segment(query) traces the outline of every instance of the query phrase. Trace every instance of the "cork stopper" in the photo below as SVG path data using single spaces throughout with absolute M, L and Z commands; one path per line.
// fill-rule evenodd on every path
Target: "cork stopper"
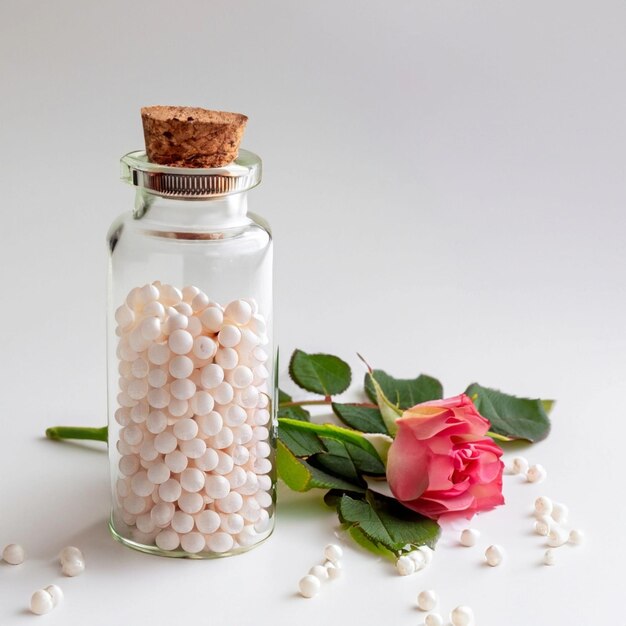
M 205 168 L 221 167 L 230 163 L 237 157 L 239 146 L 248 118 L 244 114 L 209 110 L 193 107 L 165 106 L 142 107 L 141 111 L 147 156 L 151 162 L 174 167 Z

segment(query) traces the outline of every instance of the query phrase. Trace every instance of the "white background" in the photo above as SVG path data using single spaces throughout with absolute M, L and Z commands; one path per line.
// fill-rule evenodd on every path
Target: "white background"
M 624 488 L 623 481 L 624 393 L 626 381 L 624 163 L 626 139 L 626 4 L 617 0 L 419 0 L 388 2 L 162 1 L 109 2 L 2 0 L 0 7 L 0 266 L 2 274 L 1 339 L 0 543 L 22 542 L 30 557 L 20 568 L 0 563 L 0 624 L 10 626 L 38 620 L 24 611 L 32 590 L 59 581 L 67 594 L 64 606 L 43 619 L 50 625 L 167 624 L 181 622 L 234 625 L 423 623 L 414 598 L 423 587 L 439 591 L 443 613 L 462 602 L 474 606 L 478 626 L 611 624 L 622 599 Z M 345 577 L 310 602 L 295 596 L 297 580 L 313 565 L 336 530 L 336 517 L 321 504 L 319 494 L 295 495 L 282 491 L 275 535 L 263 547 L 236 558 L 207 562 L 174 561 L 141 555 L 116 544 L 107 534 L 108 494 L 106 456 L 101 447 L 48 443 L 41 436 L 50 423 L 102 425 L 105 414 L 105 233 L 114 216 L 132 206 L 132 191 L 118 181 L 118 157 L 142 146 L 139 107 L 151 104 L 185 104 L 245 112 L 251 118 L 243 145 L 264 157 L 265 183 L 251 194 L 250 204 L 273 224 L 276 241 L 277 327 L 283 358 L 295 348 L 339 353 L 354 365 L 357 382 L 363 374 L 354 353 L 401 377 L 426 372 L 441 378 L 450 396 L 474 380 L 508 391 L 558 399 L 550 438 L 523 453 L 546 466 L 550 477 L 541 487 L 506 478 L 507 506 L 475 520 L 483 533 L 479 548 L 457 548 L 454 535 L 443 538 L 431 569 L 413 577 L 399 578 L 391 566 L 346 545 Z M 588 531 L 586 547 L 559 549 L 557 567 L 541 567 L 542 540 L 530 533 L 529 504 L 542 492 L 570 505 L 573 524 Z M 83 577 L 62 580 L 54 556 L 66 543 L 82 546 L 89 564 Z M 500 569 L 481 565 L 482 548 L 497 541 L 507 549 L 507 559 Z

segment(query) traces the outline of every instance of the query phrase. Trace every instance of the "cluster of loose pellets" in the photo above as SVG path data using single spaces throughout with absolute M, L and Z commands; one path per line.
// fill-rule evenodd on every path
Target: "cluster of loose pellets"
M 337 579 L 342 575 L 342 566 L 340 560 L 343 555 L 343 551 L 340 546 L 334 544 L 330 544 L 325 547 L 323 554 L 324 558 L 323 564 L 317 564 L 310 569 L 308 574 L 299 581 L 299 591 L 300 595 L 306 598 L 314 598 L 320 591 L 323 583 Z
M 403 576 L 411 575 L 426 568 L 431 562 L 435 552 L 428 546 L 424 545 L 419 547 L 404 554 L 399 557 L 396 562 L 396 568 L 399 574 Z
M 420 610 L 427 613 L 424 619 L 424 626 L 443 626 L 444 620 L 440 613 L 434 611 L 439 601 L 438 594 L 433 590 L 424 590 L 419 593 L 417 599 L 417 605 Z M 452 626 L 472 626 L 474 623 L 474 616 L 473 611 L 469 606 L 461 605 L 453 609 L 450 613 L 449 619 Z
M 544 554 L 543 561 L 544 565 L 556 565 L 556 554 L 555 549 L 567 544 L 580 545 L 584 540 L 584 531 L 574 528 L 568 530 L 567 525 L 569 512 L 566 505 L 556 502 L 545 496 L 540 496 L 534 502 L 534 513 L 535 517 L 534 530 L 536 534 L 547 537 L 547 549 Z
M 487 547 L 484 553 L 485 562 L 490 566 L 493 567 L 499 566 L 502 562 L 505 554 L 503 549 L 500 545 L 492 544 Z M 460 533 L 459 541 L 462 546 L 469 547 L 475 546 L 480 537 L 480 532 L 474 528 L 466 528 Z
M 58 606 L 62 601 L 64 597 L 62 589 L 55 584 L 51 584 L 42 589 L 36 590 L 31 597 L 29 607 L 32 613 L 38 615 L 43 615 L 48 613 Z M 73 577 L 82 573 L 85 568 L 85 560 L 81 551 L 77 547 L 69 546 L 63 549 L 59 556 L 62 573 L 67 576 Z M 12 565 L 19 565 L 23 563 L 26 557 L 24 549 L 20 544 L 8 544 L 3 550 L 2 555 L 2 559 L 6 562 Z
M 117 446 L 120 456 L 116 495 L 123 522 L 131 528 L 132 540 L 167 551 L 228 553 L 260 542 L 270 528 L 273 503 L 272 450 L 270 443 L 271 409 L 268 384 L 266 323 L 253 299 L 238 299 L 222 307 L 194 285 L 181 289 L 157 282 L 133 289 L 116 312 L 120 385 L 115 421 L 121 426 Z
M 514 457 L 511 464 L 507 469 L 508 473 L 516 475 L 524 476 L 527 481 L 531 483 L 537 483 L 541 482 L 547 478 L 547 473 L 544 467 L 540 464 L 536 464 L 530 465 L 528 461 L 523 457 Z
M 567 528 L 569 512 L 567 505 L 552 500 L 545 496 L 538 496 L 533 503 L 534 522 L 533 527 L 535 534 L 546 537 L 547 549 L 543 556 L 543 564 L 552 566 L 556 564 L 556 554 L 555 549 L 567 544 L 574 545 L 583 544 L 585 536 L 582 530 L 575 528 Z M 547 474 L 544 468 L 540 465 L 529 466 L 528 460 L 523 457 L 515 457 L 508 469 L 509 474 L 525 476 L 527 482 L 539 482 L 545 478 Z M 490 545 L 485 551 L 485 560 L 488 565 L 494 567 L 502 563 L 505 553 L 503 548 L 498 545 Z M 460 535 L 460 544 L 470 548 L 476 544 L 480 536 L 479 531 L 473 528 L 465 528 Z

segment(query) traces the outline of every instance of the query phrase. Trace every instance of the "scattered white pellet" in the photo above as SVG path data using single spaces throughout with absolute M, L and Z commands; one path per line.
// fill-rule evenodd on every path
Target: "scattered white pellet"
M 30 600 L 30 608 L 31 612 L 37 615 L 43 615 L 49 613 L 54 607 L 54 602 L 51 595 L 48 591 L 41 589 L 43 590 L 38 590 L 33 593 Z
M 553 508 L 553 504 L 549 497 L 541 496 L 535 500 L 534 505 L 535 512 L 539 515 L 551 515 Z
M 548 545 L 551 547 L 559 547 L 568 542 L 569 536 L 568 532 L 560 527 L 556 526 L 550 530 L 548 537 Z
M 534 525 L 534 529 L 535 533 L 541 536 L 548 536 L 550 532 L 551 528 L 551 524 L 543 519 L 541 520 L 537 520 Z
M 311 598 L 315 596 L 319 593 L 321 586 L 320 580 L 316 577 L 312 575 L 305 575 L 299 582 L 299 591 L 302 596 L 306 598 Z
M 322 582 L 329 579 L 329 574 L 327 568 L 322 565 L 314 565 L 309 571 L 309 575 L 315 576 L 317 578 Z
M 332 561 L 326 561 L 324 566 L 327 570 L 329 580 L 334 580 L 342 576 L 343 570 L 342 566 L 341 566 L 340 562 L 333 563 Z
M 74 577 L 82 574 L 85 569 L 85 565 L 83 561 L 79 559 L 70 557 L 62 562 L 62 573 L 69 577 Z
M 513 474 L 526 474 L 529 466 L 527 459 L 523 457 L 515 457 L 512 461 L 511 470 Z
M 575 545 L 579 545 L 583 543 L 585 538 L 584 532 L 579 529 L 572 529 L 569 534 L 568 540 L 571 544 Z
M 51 596 L 54 607 L 58 606 L 62 601 L 64 597 L 63 590 L 58 586 L 54 584 L 45 587 L 44 591 L 48 592 Z
M 421 570 L 428 565 L 427 558 L 422 550 L 417 549 L 412 551 L 406 555 L 413 561 L 415 568 L 416 572 Z
M 417 605 L 420 610 L 425 611 L 431 611 L 437 604 L 438 600 L 438 596 L 434 590 L 424 590 L 419 593 L 417 599 Z
M 25 559 L 25 552 L 22 546 L 18 544 L 9 544 L 4 547 L 2 554 L 2 558 L 8 563 L 12 565 L 17 565 L 22 564 Z
M 474 620 L 474 616 L 473 611 L 469 606 L 458 606 L 451 612 L 450 616 L 450 620 L 453 626 L 472 626 Z
M 488 565 L 492 567 L 499 566 L 504 558 L 504 552 L 501 546 L 495 544 L 488 547 L 485 552 L 485 558 Z
M 84 556 L 82 552 L 78 547 L 72 546 L 66 546 L 60 551 L 59 555 L 59 559 L 61 563 L 68 560 L 80 560 L 84 562 Z
M 423 556 L 425 565 L 429 565 L 431 563 L 434 556 L 434 550 L 428 546 L 424 545 L 423 546 L 419 546 L 415 552 L 421 553 Z
M 543 561 L 545 565 L 551 566 L 555 565 L 556 561 L 556 557 L 555 552 L 553 549 L 547 549 L 544 554 Z
M 443 619 L 440 614 L 436 613 L 431 613 L 426 616 L 424 622 L 424 626 L 443 626 Z
M 409 556 L 403 555 L 398 558 L 396 562 L 396 568 L 398 572 L 401 576 L 405 576 L 413 574 L 416 570 L 415 563 Z
M 328 560 L 335 563 L 339 561 L 343 555 L 343 550 L 339 545 L 335 544 L 328 544 L 324 549 L 324 557 Z
M 462 530 L 460 537 L 460 542 L 463 546 L 470 547 L 475 545 L 480 536 L 480 532 L 478 530 L 471 528 Z
M 552 518 L 558 523 L 563 524 L 567 523 L 569 511 L 567 506 L 561 503 L 554 503 L 551 513 Z
M 543 481 L 547 477 L 547 473 L 544 467 L 540 464 L 536 464 L 528 468 L 526 475 L 527 481 L 533 483 L 538 483 Z

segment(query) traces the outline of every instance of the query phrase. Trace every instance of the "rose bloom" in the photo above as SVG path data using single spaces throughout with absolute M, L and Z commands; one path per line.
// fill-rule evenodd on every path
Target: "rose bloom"
M 419 404 L 407 410 L 397 419 L 398 431 L 389 451 L 387 467 L 387 477 L 392 493 L 405 506 L 433 519 L 461 516 L 470 518 L 477 512 L 487 510 L 504 503 L 502 492 L 503 463 L 500 459 L 503 451 L 486 434 L 490 426 L 490 422 L 480 415 L 467 395 L 463 394 L 452 398 Z

